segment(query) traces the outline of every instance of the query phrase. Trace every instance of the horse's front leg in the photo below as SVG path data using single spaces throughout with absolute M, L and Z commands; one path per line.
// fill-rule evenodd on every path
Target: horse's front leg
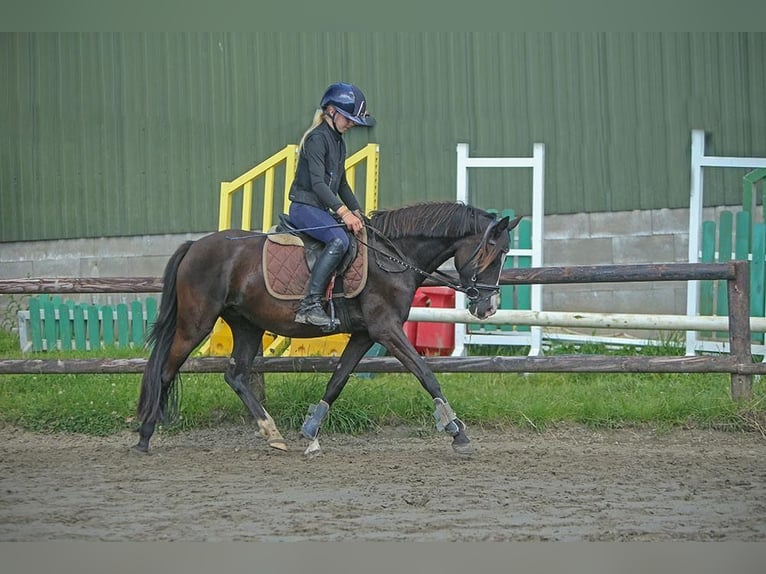
M 327 385 L 323 398 L 316 404 L 309 406 L 308 413 L 300 430 L 300 434 L 310 442 L 304 453 L 308 456 L 319 454 L 321 448 L 319 444 L 318 437 L 321 426 L 328 413 L 331 406 L 340 394 L 354 369 L 364 355 L 372 347 L 372 341 L 366 333 L 354 333 L 350 338 Z
M 437 431 L 446 432 L 453 437 L 452 446 L 455 451 L 460 454 L 469 454 L 474 451 L 466 432 L 466 427 L 463 421 L 459 419 L 445 397 L 436 376 L 406 336 L 402 329 L 389 331 L 380 341 L 419 381 L 432 398 L 435 408 L 434 415 Z

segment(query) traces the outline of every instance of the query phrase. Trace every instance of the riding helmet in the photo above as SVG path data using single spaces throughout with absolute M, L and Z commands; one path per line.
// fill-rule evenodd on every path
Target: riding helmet
M 371 127 L 375 125 L 376 121 L 367 111 L 366 99 L 362 91 L 354 85 L 349 83 L 339 82 L 330 85 L 326 90 L 322 98 L 320 106 L 324 111 L 329 105 L 333 105 L 337 111 L 357 125 Z

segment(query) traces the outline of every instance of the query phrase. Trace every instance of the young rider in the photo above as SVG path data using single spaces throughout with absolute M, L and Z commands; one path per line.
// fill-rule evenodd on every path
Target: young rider
M 315 325 L 325 330 L 331 330 L 335 327 L 324 309 L 323 298 L 331 276 L 348 249 L 349 240 L 345 230 L 339 227 L 331 212 L 340 217 L 348 230 L 357 233 L 364 227 L 361 208 L 346 179 L 345 167 L 346 149 L 342 135 L 354 126 L 375 126 L 375 119 L 368 114 L 365 96 L 359 88 L 350 83 L 333 83 L 325 91 L 311 125 L 300 140 L 296 175 L 289 193 L 290 204 L 289 217 L 294 224 L 325 245 L 311 272 L 308 294 L 302 299 L 295 317 L 295 322 Z

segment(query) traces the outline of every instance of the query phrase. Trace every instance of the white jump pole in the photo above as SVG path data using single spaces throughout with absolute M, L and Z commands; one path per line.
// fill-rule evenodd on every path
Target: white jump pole
M 469 157 L 469 144 L 460 142 L 457 146 L 457 175 L 456 200 L 467 204 L 470 203 L 468 188 L 468 168 L 532 168 L 533 172 L 532 249 L 516 249 L 511 251 L 510 255 L 518 255 L 531 256 L 532 267 L 543 267 L 544 199 L 544 172 L 545 146 L 541 143 L 534 143 L 532 157 L 518 158 L 489 157 L 475 158 Z M 455 323 L 455 347 L 452 356 L 461 356 L 465 354 L 466 327 L 461 323 Z M 530 347 L 529 355 L 538 355 L 542 353 L 542 330 L 538 325 L 530 330 L 528 343 Z M 542 285 L 534 283 L 531 287 L 531 311 L 540 311 L 542 307 Z M 462 310 L 466 307 L 464 294 L 457 292 L 455 299 L 455 309 Z M 502 335 L 498 334 L 498 343 L 502 344 Z M 469 323 L 476 323 L 475 319 Z M 519 334 L 514 337 L 518 340 Z
M 674 331 L 690 329 L 698 330 L 729 331 L 729 318 L 725 316 L 707 316 L 595 313 L 557 312 L 514 310 L 498 310 L 495 315 L 481 321 L 470 314 L 466 309 L 432 308 L 422 308 L 412 307 L 407 320 L 418 322 L 437 322 L 463 324 L 508 324 L 538 326 L 554 326 L 572 328 L 588 328 L 654 330 L 670 330 Z M 752 331 L 766 331 L 766 318 L 750 318 Z

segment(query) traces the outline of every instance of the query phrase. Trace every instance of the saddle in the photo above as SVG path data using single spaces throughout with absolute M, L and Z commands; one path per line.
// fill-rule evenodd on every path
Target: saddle
M 286 214 L 279 214 L 280 223 L 270 229 L 263 247 L 263 262 L 265 285 L 269 294 L 278 299 L 287 300 L 302 299 L 308 292 L 308 284 L 313 266 L 324 247 L 324 243 L 299 230 L 289 219 Z M 367 248 L 358 242 L 353 234 L 347 232 L 350 238 L 349 249 L 339 264 L 331 281 L 332 297 L 352 298 L 357 296 L 365 286 L 367 277 Z M 362 240 L 366 242 L 366 230 L 362 229 Z

